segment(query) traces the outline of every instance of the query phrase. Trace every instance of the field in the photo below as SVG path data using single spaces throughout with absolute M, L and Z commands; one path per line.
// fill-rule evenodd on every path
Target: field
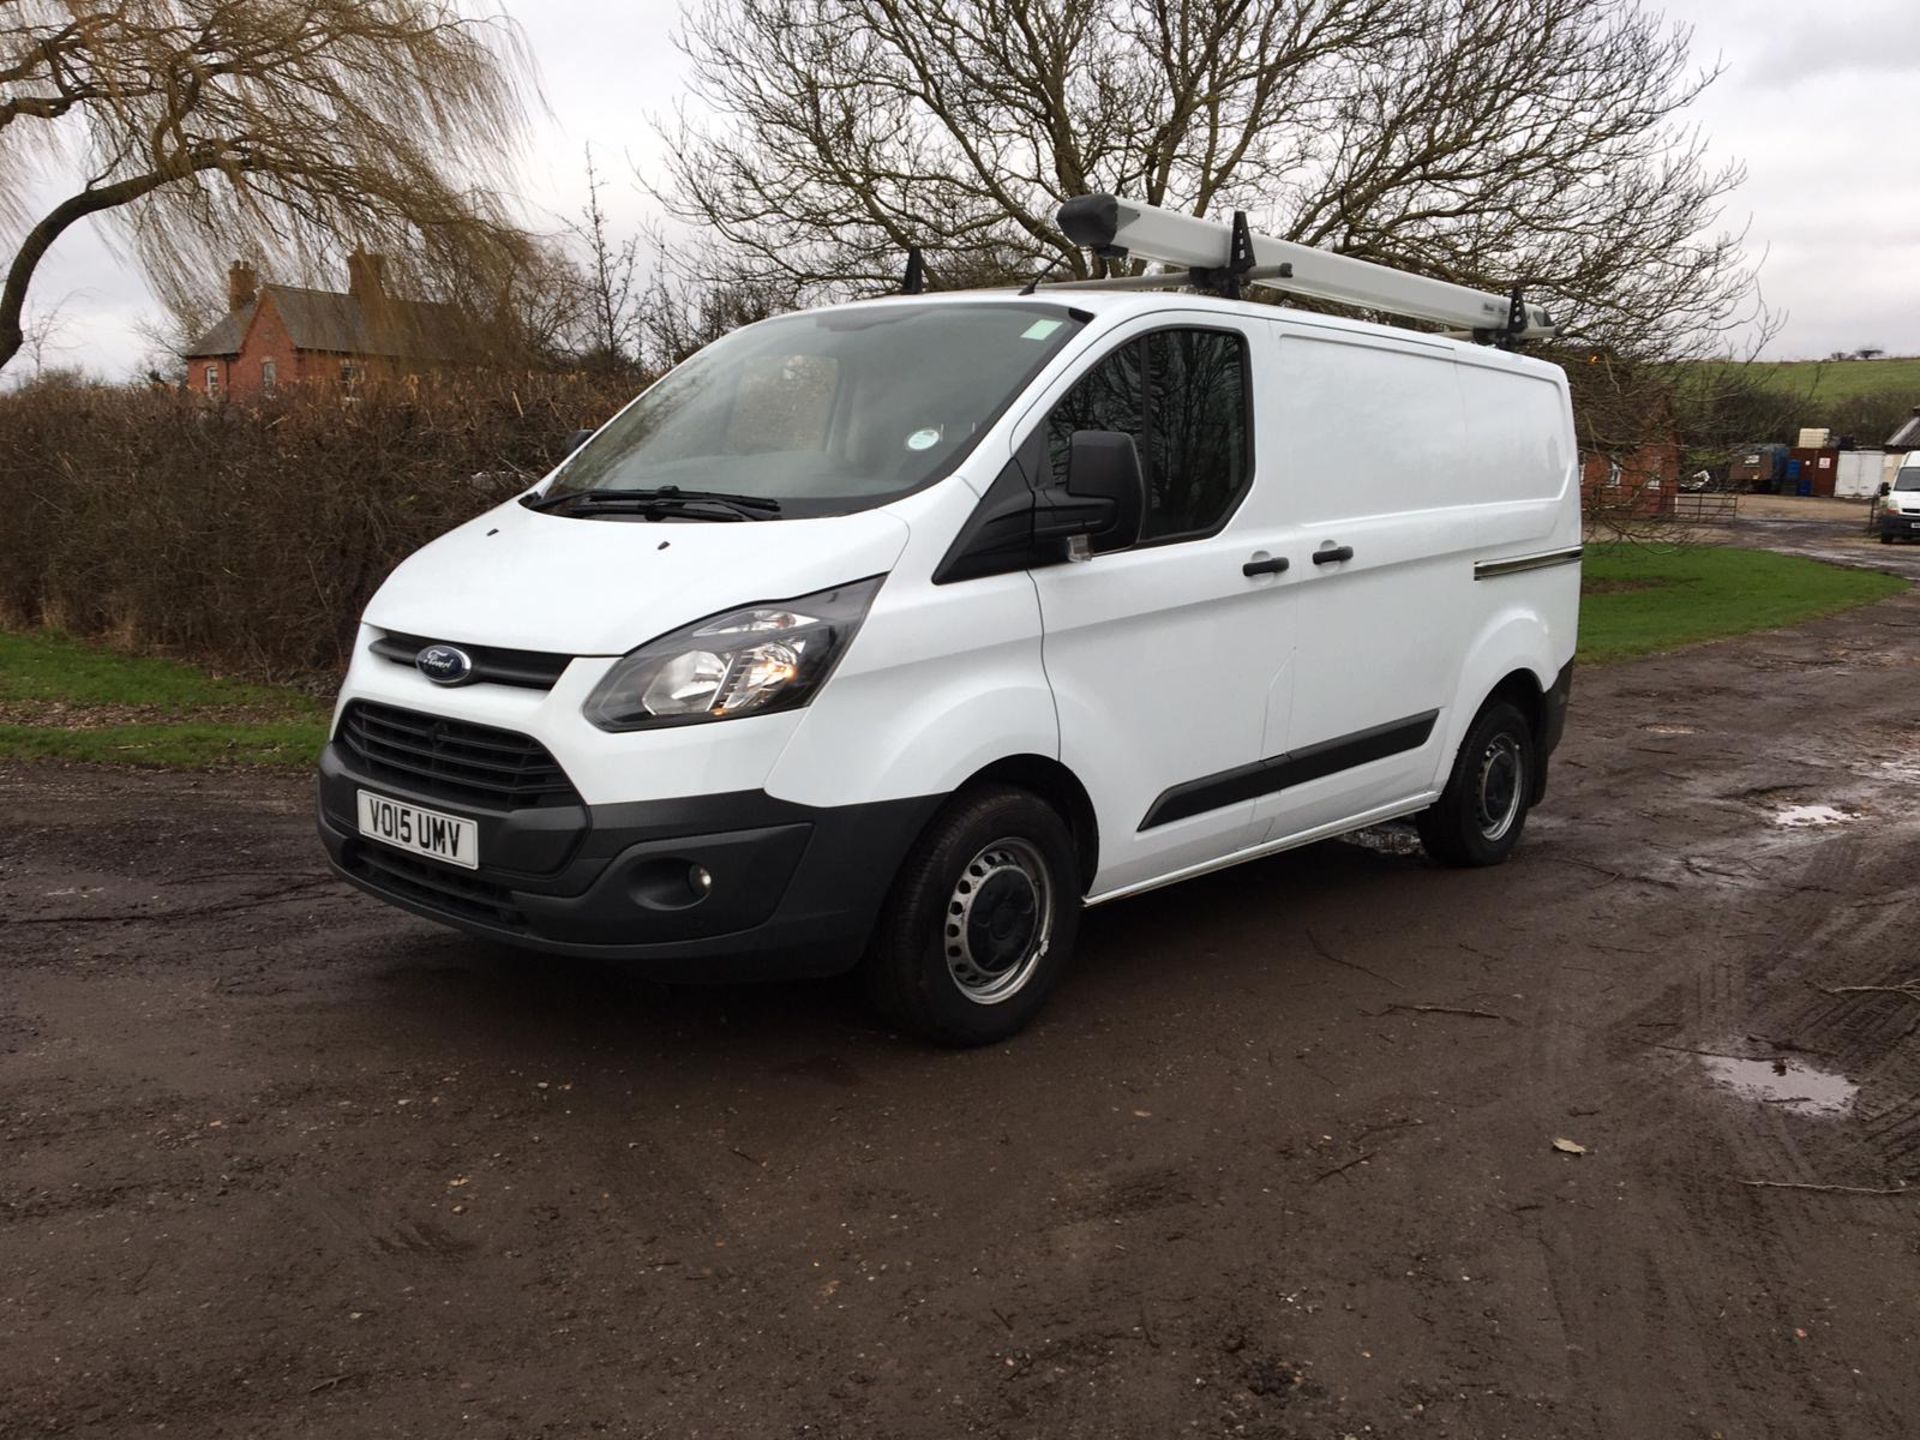
M 1798 395 L 1826 403 L 1839 403 L 1855 399 L 1893 395 L 1906 397 L 1920 405 L 1920 356 L 1876 360 L 1756 362 L 1751 368 L 1755 377 Z

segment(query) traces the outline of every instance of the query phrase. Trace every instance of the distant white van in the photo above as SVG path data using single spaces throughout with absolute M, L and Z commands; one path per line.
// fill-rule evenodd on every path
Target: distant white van
M 1896 539 L 1920 539 L 1920 450 L 1906 454 L 1899 464 L 1885 494 L 1881 497 L 1878 520 L 1881 543 L 1891 543 Z
M 556 954 L 615 957 L 674 980 L 829 974 L 860 965 L 889 1016 L 936 1042 L 973 1045 L 1009 1037 L 1033 1017 L 1069 959 L 1081 909 L 1396 817 L 1413 816 L 1430 855 L 1448 865 L 1492 865 L 1514 850 L 1563 729 L 1576 636 L 1581 548 L 1576 447 L 1564 374 L 1550 364 L 1461 340 L 1205 295 L 1047 288 L 881 299 L 784 316 L 734 332 L 663 377 L 529 493 L 452 531 L 402 563 L 369 604 L 320 768 L 319 829 L 339 873 L 384 900 L 479 935 Z

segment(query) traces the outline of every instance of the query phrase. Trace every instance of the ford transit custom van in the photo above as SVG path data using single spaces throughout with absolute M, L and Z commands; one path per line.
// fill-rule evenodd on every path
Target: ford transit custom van
M 1488 866 L 1510 855 L 1541 798 L 1567 709 L 1581 576 L 1578 462 L 1565 376 L 1550 364 L 1466 340 L 1187 292 L 1050 288 L 871 300 L 770 319 L 728 335 L 663 377 L 534 488 L 432 542 L 399 566 L 368 605 L 319 769 L 319 829 L 336 870 L 381 900 L 478 935 L 553 954 L 612 957 L 672 981 L 830 974 L 858 966 L 889 1016 L 933 1041 L 972 1045 L 1011 1036 L 1035 1014 L 1070 957 L 1081 910 L 1371 824 L 1411 816 L 1431 857 L 1445 865 Z

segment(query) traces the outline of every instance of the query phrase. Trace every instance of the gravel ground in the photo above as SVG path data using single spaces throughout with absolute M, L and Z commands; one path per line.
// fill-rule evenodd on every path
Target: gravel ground
M 1078 964 L 1040 1025 L 1009 1047 L 935 1054 L 885 1033 L 836 985 L 665 991 L 612 966 L 561 962 L 492 948 L 389 910 L 325 878 L 299 782 L 0 766 L 0 1436 L 476 1436 L 1530 1437 L 1906 1437 L 1920 1431 L 1920 1184 L 1920 1003 L 1887 989 L 1918 976 L 1920 593 L 1813 625 L 1581 675 L 1550 798 L 1511 865 L 1478 874 L 1432 869 L 1394 832 L 1313 847 L 1090 914 Z

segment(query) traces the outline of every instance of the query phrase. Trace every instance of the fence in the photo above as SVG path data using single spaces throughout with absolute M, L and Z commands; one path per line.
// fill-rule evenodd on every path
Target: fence
M 1693 524 L 1730 524 L 1737 518 L 1738 496 L 1730 493 L 1682 492 L 1672 496 L 1670 514 L 1674 521 Z

